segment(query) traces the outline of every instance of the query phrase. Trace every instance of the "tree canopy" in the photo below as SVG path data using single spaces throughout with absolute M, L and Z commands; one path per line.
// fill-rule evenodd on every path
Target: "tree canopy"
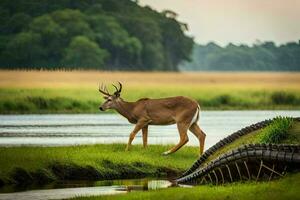
M 184 24 L 176 20 L 176 15 L 170 11 L 160 13 L 148 7 L 142 7 L 136 1 L 124 0 L 23 0 L 1 0 L 0 5 L 0 68 L 18 69 L 22 68 L 45 69 L 55 69 L 59 68 L 72 69 L 96 69 L 119 70 L 170 70 L 177 71 L 180 63 L 185 60 L 189 60 L 194 43 L 192 38 L 185 35 L 186 30 Z
M 193 58 L 193 62 L 187 62 L 180 66 L 181 70 L 199 71 L 207 71 L 211 70 L 222 71 L 292 71 L 300 71 L 300 40 L 298 43 L 294 42 L 291 42 L 277 46 L 272 42 L 260 42 L 252 46 L 228 44 L 227 46 L 223 47 L 219 46 L 212 42 L 205 45 L 195 45 L 192 58 Z

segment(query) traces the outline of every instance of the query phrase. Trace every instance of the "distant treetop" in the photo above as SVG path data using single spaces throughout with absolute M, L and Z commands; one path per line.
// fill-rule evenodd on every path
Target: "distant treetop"
M 272 42 L 260 42 L 253 45 L 253 46 L 228 44 L 226 47 L 221 47 L 212 42 L 204 45 L 195 44 L 191 62 L 186 62 L 179 66 L 180 69 L 186 71 L 300 71 L 300 40 L 298 43 L 294 42 L 291 42 L 277 46 Z

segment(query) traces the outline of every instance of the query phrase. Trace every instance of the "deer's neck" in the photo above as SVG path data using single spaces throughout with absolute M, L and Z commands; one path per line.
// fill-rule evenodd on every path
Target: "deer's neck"
M 135 123 L 137 121 L 134 116 L 132 112 L 133 108 L 134 108 L 135 104 L 134 102 L 127 102 L 123 100 L 119 100 L 121 101 L 118 101 L 115 109 L 117 112 L 126 118 L 132 123 Z

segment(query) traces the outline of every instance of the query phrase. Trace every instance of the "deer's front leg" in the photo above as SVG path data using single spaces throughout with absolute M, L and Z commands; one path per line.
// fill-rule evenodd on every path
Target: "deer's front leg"
M 131 133 L 129 137 L 128 143 L 126 149 L 124 150 L 128 151 L 130 148 L 132 142 L 138 132 L 139 131 L 147 124 L 143 121 L 138 121 L 138 122 L 135 127 L 133 131 Z
M 147 143 L 148 131 L 148 125 L 146 125 L 146 126 L 142 128 L 142 132 L 143 142 L 143 147 L 146 148 L 147 147 Z

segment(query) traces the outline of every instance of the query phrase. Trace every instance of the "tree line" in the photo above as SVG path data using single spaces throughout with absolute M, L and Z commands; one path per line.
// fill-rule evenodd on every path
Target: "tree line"
M 142 7 L 135 1 L 123 0 L 0 0 L 0 68 L 18 69 L 22 68 L 29 69 L 93 69 L 116 70 L 163 70 L 177 71 L 179 63 L 190 58 L 194 43 L 192 38 L 185 35 L 186 25 L 176 20 L 176 13 L 170 11 L 158 12 L 146 6 Z
M 201 70 L 206 71 L 212 70 L 219 71 L 286 71 L 300 71 L 300 40 L 297 42 L 291 42 L 277 46 L 272 42 L 258 42 L 252 46 L 228 44 L 227 46 L 223 47 L 211 42 L 205 45 L 194 44 L 195 45 L 192 57 L 193 62 L 187 62 L 180 66 L 180 70 L 201 71 Z

